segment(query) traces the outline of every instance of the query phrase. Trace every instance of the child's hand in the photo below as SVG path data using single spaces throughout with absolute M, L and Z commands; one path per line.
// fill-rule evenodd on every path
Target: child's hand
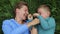
M 39 16 L 39 14 L 38 13 L 34 13 L 33 16 Z

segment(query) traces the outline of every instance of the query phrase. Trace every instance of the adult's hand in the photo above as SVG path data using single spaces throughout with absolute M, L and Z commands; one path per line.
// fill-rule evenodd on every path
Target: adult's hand
M 39 19 L 35 18 L 35 19 L 28 23 L 27 25 L 28 27 L 33 26 L 37 24 L 39 24 L 40 20 L 39 22 Z

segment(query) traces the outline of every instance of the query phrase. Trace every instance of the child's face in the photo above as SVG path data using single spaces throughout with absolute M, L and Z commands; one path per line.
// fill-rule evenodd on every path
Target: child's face
M 38 13 L 45 18 L 49 17 L 50 15 L 50 11 L 46 8 L 38 8 Z

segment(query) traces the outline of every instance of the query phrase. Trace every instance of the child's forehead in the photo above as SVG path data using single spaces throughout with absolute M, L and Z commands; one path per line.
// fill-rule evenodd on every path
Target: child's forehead
M 42 7 L 39 9 L 42 9 L 44 11 L 49 11 L 49 9 L 47 8 Z
M 42 13 L 46 13 L 51 11 L 48 11 L 48 10 L 44 8 L 40 8 L 39 12 Z

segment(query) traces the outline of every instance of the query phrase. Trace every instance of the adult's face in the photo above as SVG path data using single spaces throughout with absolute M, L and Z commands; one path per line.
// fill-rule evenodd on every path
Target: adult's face
M 23 20 L 25 20 L 28 14 L 29 14 L 28 11 L 28 7 L 24 5 L 19 9 L 16 9 L 16 12 L 18 16 L 16 16 Z

